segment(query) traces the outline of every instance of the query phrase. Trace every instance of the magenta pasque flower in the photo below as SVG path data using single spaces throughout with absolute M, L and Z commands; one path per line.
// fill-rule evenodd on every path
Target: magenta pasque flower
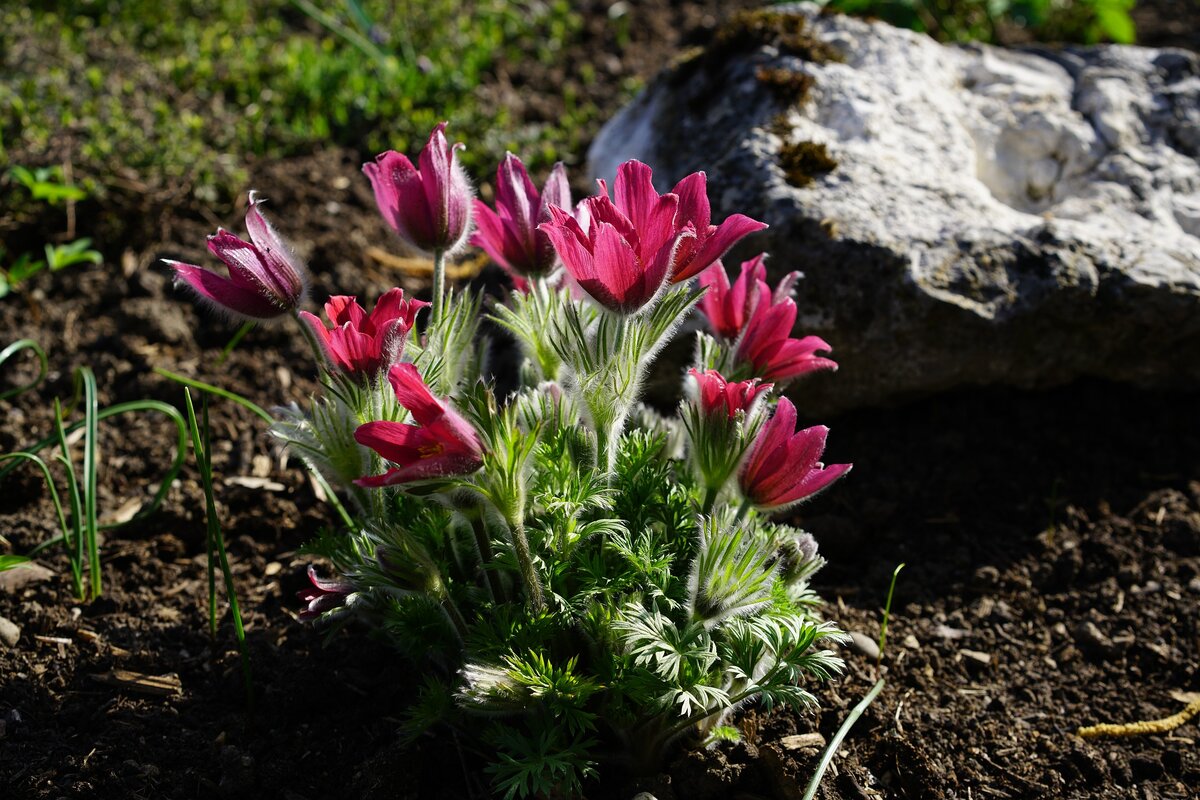
M 739 482 L 743 495 L 760 510 L 769 511 L 784 508 L 816 494 L 850 471 L 852 464 L 825 465 L 820 462 L 829 429 L 821 425 L 795 432 L 796 416 L 795 406 L 786 398 L 780 398 L 774 414 L 760 432 L 740 471 Z
M 773 385 L 761 383 L 756 379 L 738 382 L 728 382 L 717 370 L 702 371 L 692 368 L 688 374 L 694 379 L 697 389 L 697 398 L 704 413 L 710 415 L 723 415 L 732 419 L 740 412 L 749 413 L 759 398 L 770 391 Z
M 708 290 L 699 303 L 700 310 L 705 315 L 716 334 L 731 341 L 738 337 L 752 316 L 760 296 L 766 297 L 770 292 L 766 282 L 765 254 L 761 254 L 753 259 L 742 264 L 740 276 L 731 285 L 723 264 L 700 275 L 700 284 Z
M 354 586 L 350 583 L 334 580 L 327 580 L 319 578 L 314 567 L 310 565 L 307 571 L 308 577 L 312 586 L 297 593 L 298 598 L 307 604 L 306 609 L 298 614 L 299 619 L 308 621 L 319 617 L 323 614 L 342 605 L 348 595 L 355 591 Z
M 364 164 L 363 171 L 371 181 L 380 212 L 401 238 L 417 249 L 428 253 L 454 251 L 465 242 L 471 219 L 472 187 L 455 154 L 463 144 L 449 145 L 444 132 L 447 123 L 443 122 L 435 127 L 419 157 L 419 169 L 415 168 L 407 156 L 393 151 L 380 154 L 374 162 Z
M 479 199 L 474 201 L 477 229 L 470 242 L 481 248 L 501 267 L 517 279 L 548 275 L 557 266 L 558 256 L 547 233 L 538 229 L 540 224 L 551 220 L 550 207 L 570 208 L 570 191 L 565 169 L 560 162 L 554 166 L 540 195 L 530 179 L 521 160 L 509 152 L 497 169 L 495 212 Z
M 303 301 L 306 290 L 306 271 L 259 210 L 262 200 L 251 190 L 246 218 L 246 225 L 251 241 L 247 242 L 222 229 L 208 239 L 208 249 L 228 266 L 229 278 L 200 267 L 170 260 L 164 261 L 174 270 L 177 282 L 183 284 L 209 305 L 234 317 L 249 320 L 269 320 L 295 310 Z
M 751 233 L 764 229 L 769 226 L 742 214 L 733 214 L 718 226 L 711 224 L 711 208 L 707 193 L 706 173 L 700 171 L 686 176 L 672 190 L 679 198 L 676 226 L 677 230 L 691 229 L 695 235 L 680 242 L 674 261 L 671 282 L 678 283 L 701 274 L 720 259 L 740 240 Z
M 831 346 L 818 336 L 806 336 L 800 339 L 789 337 L 797 315 L 796 303 L 782 291 L 771 297 L 765 284 L 760 284 L 756 305 L 736 350 L 736 359 L 749 363 L 757 376 L 765 380 L 784 381 L 815 371 L 837 369 L 837 363 L 816 353 L 831 351 Z M 790 285 L 792 276 L 784 279 L 784 286 Z
M 333 328 L 327 328 L 316 315 L 301 311 L 299 317 L 313 332 L 332 366 L 350 374 L 372 378 L 387 370 L 399 359 L 408 335 L 414 325 L 417 313 L 430 303 L 413 299 L 405 299 L 403 289 L 393 288 L 379 298 L 370 314 L 351 296 L 333 296 L 325 305 L 325 313 Z
M 355 432 L 355 440 L 397 465 L 381 475 L 364 477 L 354 482 L 368 489 L 426 479 L 469 474 L 482 466 L 482 449 L 478 436 L 472 426 L 453 409 L 432 394 L 415 367 L 407 362 L 392 367 L 388 373 L 390 382 L 401 405 L 410 411 L 417 424 L 382 421 L 370 422 L 359 426 Z
M 605 181 L 598 181 L 602 193 L 581 202 L 581 214 L 587 229 L 573 216 L 560 208 L 550 206 L 551 220 L 539 226 L 549 237 L 574 282 L 599 305 L 617 314 L 628 315 L 638 312 L 658 295 L 672 269 L 674 254 L 684 240 L 694 238 L 694 230 L 676 231 L 675 216 L 679 201 L 675 194 L 659 195 L 653 188 L 649 166 L 630 160 L 619 167 L 615 183 L 615 202 L 610 199 Z

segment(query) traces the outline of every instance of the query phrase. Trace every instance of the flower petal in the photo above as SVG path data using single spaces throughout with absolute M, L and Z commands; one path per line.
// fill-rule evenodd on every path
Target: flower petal
M 533 258 L 533 244 L 532 235 L 536 225 L 541 221 L 537 217 L 540 213 L 540 199 L 537 191 L 521 161 L 511 153 L 507 153 L 497 170 L 496 199 L 497 209 L 511 221 L 510 229 L 515 233 L 524 231 L 528 260 Z
M 506 270 L 513 271 L 514 267 L 510 258 L 514 260 L 515 253 L 511 249 L 509 232 L 500 217 L 482 201 L 475 200 L 475 217 L 477 228 L 471 239 L 471 244 L 484 250 L 495 263 Z
M 557 162 L 552 169 L 543 188 L 540 198 L 539 207 L 539 220 L 549 219 L 549 210 L 551 206 L 566 210 L 571 209 L 570 187 L 565 168 L 562 162 Z
M 380 212 L 402 239 L 418 249 L 428 249 L 434 240 L 434 221 L 428 204 L 420 174 L 405 155 L 392 151 L 388 151 L 379 155 L 374 163 L 364 164 L 363 171 L 371 181 Z
M 259 209 L 262 202 L 255 191 L 251 191 L 246 218 L 247 229 L 262 264 L 260 275 L 263 282 L 282 298 L 291 298 L 292 307 L 299 305 L 306 289 L 305 271 L 301 264 Z
M 576 281 L 594 279 L 596 275 L 588 234 L 584 232 L 579 223 L 570 215 L 558 208 L 551 207 L 552 222 L 542 223 L 539 227 L 549 238 L 567 270 Z
M 271 300 L 264 291 L 251 284 L 239 283 L 197 266 L 167 260 L 166 262 L 174 271 L 177 281 L 188 288 L 200 299 L 216 310 L 225 312 L 240 318 L 259 320 L 274 319 L 287 311 Z
M 430 446 L 437 447 L 437 442 L 424 427 L 416 425 L 387 421 L 372 421 L 359 426 L 354 433 L 354 438 L 358 443 L 370 448 L 389 461 L 403 465 L 421 458 Z
M 417 422 L 423 425 L 433 424 L 445 414 L 446 409 L 442 402 L 434 397 L 420 375 L 416 367 L 410 363 L 395 364 L 389 371 L 389 380 L 400 404 L 410 411 Z
M 702 171 L 698 171 L 687 176 L 678 182 L 672 191 L 679 197 L 678 219 L 681 225 L 690 221 L 698 231 L 706 231 L 711 223 L 711 209 L 709 200 L 707 196 L 706 173 Z
M 813 469 L 795 486 L 789 491 L 781 495 L 777 501 L 779 505 L 786 505 L 815 496 L 851 471 L 853 464 L 836 464 Z
M 353 296 L 343 296 L 339 295 L 330 297 L 325 305 L 326 316 L 332 325 L 340 326 L 348 323 L 356 327 L 360 327 L 365 315 L 365 309 L 357 302 L 357 298 Z
M 722 257 L 740 240 L 751 233 L 764 229 L 768 226 L 739 213 L 728 218 L 720 225 L 703 236 L 697 251 L 685 270 L 677 269 L 672 281 L 677 282 L 682 281 L 701 273 Z

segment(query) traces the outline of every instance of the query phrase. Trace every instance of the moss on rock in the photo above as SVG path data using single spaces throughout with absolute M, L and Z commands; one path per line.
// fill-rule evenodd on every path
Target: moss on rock
M 779 152 L 779 162 L 788 183 L 797 187 L 809 186 L 815 179 L 832 171 L 838 166 L 837 161 L 829 154 L 825 144 L 811 141 L 795 142 L 784 140 Z

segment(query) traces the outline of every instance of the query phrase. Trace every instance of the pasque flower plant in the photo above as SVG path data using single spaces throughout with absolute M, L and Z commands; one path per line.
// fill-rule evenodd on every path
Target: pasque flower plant
M 764 226 L 740 214 L 713 225 L 703 172 L 687 176 L 665 195 L 654 189 L 650 167 L 631 161 L 619 167 L 611 197 L 607 185 L 572 209 L 563 167 L 555 167 L 539 193 L 519 159 L 509 155 L 497 170 L 496 209 L 475 202 L 476 243 L 519 281 L 515 291 L 489 302 L 487 315 L 520 353 L 514 391 L 501 395 L 481 367 L 477 334 L 483 299 L 476 293 L 443 288 L 444 269 L 435 270 L 432 313 L 417 335 L 422 303 L 393 288 L 368 312 L 352 296 L 334 296 L 326 304 L 327 323 L 302 310 L 303 274 L 262 219 L 252 194 L 249 244 L 220 233 L 214 251 L 230 265 L 225 284 L 180 264 L 176 274 L 206 300 L 239 316 L 296 316 L 313 352 L 323 388 L 306 409 L 282 409 L 272 430 L 346 501 L 343 532 L 321 537 L 309 550 L 327 556 L 335 577 L 311 576 L 300 617 L 359 621 L 378 630 L 429 678 L 405 725 L 410 733 L 445 725 L 487 743 L 495 788 L 503 797 L 575 797 L 598 770 L 653 771 L 672 749 L 738 738 L 730 716 L 748 702 L 805 709 L 816 703 L 810 684 L 842 668 L 828 646 L 843 636 L 821 613 L 808 581 L 822 563 L 813 538 L 779 514 L 833 483 L 851 469 L 848 464 L 822 465 L 827 428 L 796 429 L 797 410 L 779 391 L 781 383 L 832 365 L 819 338 L 793 338 L 792 275 L 772 292 L 762 257 L 746 263 L 732 284 L 720 260 L 734 243 Z M 402 155 L 387 152 L 365 167 L 384 217 L 400 235 L 440 263 L 467 239 L 473 195 L 439 124 L 415 167 Z M 677 416 L 665 417 L 639 402 L 644 373 L 698 303 L 713 332 L 700 334 Z

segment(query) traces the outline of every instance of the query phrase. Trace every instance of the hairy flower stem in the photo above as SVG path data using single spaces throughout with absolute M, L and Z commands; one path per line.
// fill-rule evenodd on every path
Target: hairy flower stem
M 555 294 L 557 290 L 549 286 L 544 276 L 531 276 L 529 280 L 529 293 L 538 318 L 545 329 L 550 329 L 556 299 Z M 552 381 L 557 379 L 561 360 L 546 337 L 542 335 L 535 340 L 533 348 L 533 355 L 542 379 Z
M 435 326 L 439 324 L 443 316 L 443 302 L 445 278 L 445 250 L 438 249 L 433 252 L 433 263 L 431 325 Z
M 326 364 L 326 359 L 324 351 L 310 327 L 301 319 L 297 313 L 294 317 L 313 355 L 317 365 L 318 371 L 322 370 Z
M 536 572 L 524 526 L 523 511 L 513 509 L 506 517 L 515 554 L 530 601 L 531 607 L 535 613 L 540 613 L 547 609 L 540 580 Z
M 456 632 L 459 642 L 463 644 L 468 633 L 468 624 L 454 602 L 446 595 L 443 599 L 441 605 Z
M 745 498 L 739 507 L 734 520 L 735 524 L 742 521 L 753 507 L 753 503 L 749 498 Z
M 591 415 L 597 442 L 596 467 L 604 469 L 607 483 L 610 487 L 614 478 L 620 438 L 624 428 L 631 404 L 628 397 L 639 385 L 644 365 L 640 363 L 628 364 L 622 362 L 628 322 L 625 316 L 615 316 L 611 339 L 601 340 L 601 350 L 606 351 L 607 359 L 600 368 L 602 377 L 585 395 L 585 401 Z
M 720 492 L 721 486 L 706 486 L 704 499 L 701 508 L 701 514 L 707 516 L 711 514 L 717 498 Z

